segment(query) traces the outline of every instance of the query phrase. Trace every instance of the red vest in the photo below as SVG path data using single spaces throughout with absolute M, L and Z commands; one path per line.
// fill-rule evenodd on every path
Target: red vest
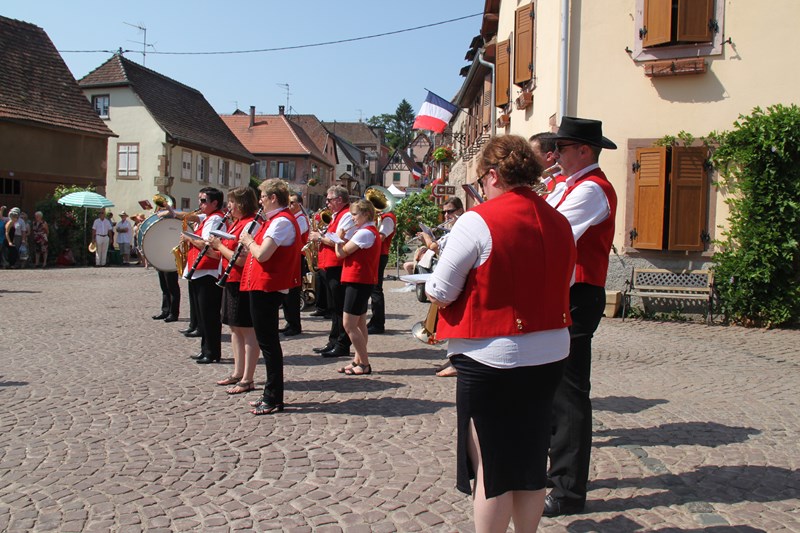
M 207 253 L 197 265 L 195 269 L 198 270 L 213 270 L 219 268 L 220 260 L 219 258 L 210 258 Z M 203 228 L 206 223 L 212 216 L 217 215 L 223 217 L 223 213 L 218 210 L 207 216 L 197 227 L 194 232 L 194 234 L 202 238 Z M 187 265 L 194 265 L 200 253 L 199 249 L 191 245 L 187 255 Z M 222 226 L 224 226 L 224 219 L 223 219 Z M 215 230 L 219 228 L 211 228 Z
M 380 258 L 381 245 L 379 232 L 375 226 L 370 226 L 361 229 L 367 229 L 375 235 L 375 241 L 370 248 L 360 248 L 343 260 L 343 267 L 341 277 L 341 282 L 369 284 L 377 284 L 378 280 L 378 270 Z
M 323 269 L 333 267 L 342 266 L 343 260 L 336 257 L 335 250 L 334 248 L 323 244 L 321 244 L 318 253 L 318 268 Z M 342 217 L 349 212 L 349 204 L 343 207 L 335 216 L 327 228 L 327 232 L 333 233 L 337 232 L 338 225 Z
M 271 257 L 265 262 L 256 261 L 252 254 L 249 255 L 244 267 L 239 290 L 246 291 L 258 290 L 266 292 L 275 292 L 300 286 L 300 252 L 301 244 L 299 227 L 294 216 L 287 208 L 277 214 L 264 224 L 254 238 L 255 243 L 260 245 L 264 240 L 268 227 L 280 217 L 290 220 L 294 227 L 295 233 L 295 242 L 289 246 L 278 246 Z
M 397 221 L 396 217 L 393 213 L 389 212 L 390 213 L 381 214 L 382 218 L 389 218 L 393 220 L 394 224 L 394 228 L 390 234 L 385 238 L 381 244 L 381 255 L 389 255 L 392 241 L 396 233 L 397 229 Z
M 587 181 L 595 183 L 603 190 L 608 201 L 610 212 L 608 217 L 599 224 L 591 226 L 580 238 L 576 243 L 578 252 L 575 276 L 575 283 L 585 283 L 596 286 L 605 287 L 610 252 L 614 234 L 617 199 L 614 189 L 602 171 L 598 168 L 588 173 L 566 190 L 557 207 L 561 205 L 569 195 L 573 191 L 582 183 Z
M 306 221 L 306 231 L 301 234 L 301 247 L 308 243 L 309 233 L 309 227 L 310 229 L 308 217 L 301 211 L 296 216 L 296 221 L 303 217 Z M 299 228 L 299 223 L 298 226 Z
M 227 232 L 235 236 L 235 239 L 221 239 L 221 243 L 228 248 L 232 250 L 235 250 L 238 244 L 239 237 L 242 232 L 255 217 L 249 217 L 235 222 L 228 226 Z M 242 266 L 234 265 L 229 274 L 227 280 L 229 282 L 238 282 L 241 280 L 243 268 Z M 223 273 L 228 267 L 229 261 L 223 257 L 221 257 Z
M 561 174 L 556 174 L 550 179 L 546 186 L 547 194 L 552 193 L 555 189 L 556 185 L 560 183 L 564 183 L 567 177 Z
M 470 210 L 479 214 L 488 226 L 492 239 L 492 247 L 488 261 L 469 271 L 463 291 L 455 301 L 439 311 L 440 320 L 437 325 L 437 338 L 488 338 L 564 328 L 571 324 L 569 301 L 569 285 L 575 263 L 576 252 L 570 226 L 567 220 L 530 189 L 518 187 L 491 200 L 475 206 Z

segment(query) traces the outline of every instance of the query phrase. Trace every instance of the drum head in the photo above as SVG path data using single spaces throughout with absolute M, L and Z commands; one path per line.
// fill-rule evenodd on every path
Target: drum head
M 144 221 L 138 234 L 142 252 L 147 262 L 159 271 L 172 272 L 177 270 L 175 258 L 171 250 L 179 244 L 182 222 L 174 218 L 160 218 L 155 214 Z

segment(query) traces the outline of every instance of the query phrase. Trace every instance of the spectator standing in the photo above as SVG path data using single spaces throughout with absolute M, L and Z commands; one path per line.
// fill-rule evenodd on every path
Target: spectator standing
M 17 221 L 18 221 L 20 212 L 19 208 L 15 207 L 10 210 L 9 217 L 4 226 L 4 234 L 5 240 L 3 244 L 3 255 L 8 265 L 8 268 L 16 268 L 18 257 L 18 248 L 16 244 Z
M 37 210 L 34 215 L 34 220 L 32 224 L 32 234 L 34 245 L 34 267 L 40 266 L 41 268 L 45 268 L 47 263 L 49 238 L 49 226 L 43 218 L 43 213 Z
M 128 265 L 130 259 L 130 255 L 132 236 L 132 226 L 126 212 L 122 211 L 120 214 L 120 222 L 116 225 L 117 241 L 122 256 L 122 260 L 124 267 Z
M 112 236 L 112 225 L 106 218 L 105 210 L 101 209 L 99 213 L 98 218 L 94 220 L 92 228 L 92 241 L 96 247 L 96 266 L 106 266 L 107 262 L 107 254 Z

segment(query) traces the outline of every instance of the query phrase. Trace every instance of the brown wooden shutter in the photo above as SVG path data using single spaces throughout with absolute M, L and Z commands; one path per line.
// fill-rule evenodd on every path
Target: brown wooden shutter
M 482 98 L 481 104 L 482 106 L 482 125 L 490 125 L 491 121 L 491 111 L 492 107 L 491 102 L 491 76 L 487 76 L 484 80 Z
M 633 228 L 637 234 L 636 238 L 631 242 L 633 247 L 639 249 L 663 249 L 664 210 L 665 202 L 667 149 L 663 147 L 637 149 L 636 155 L 637 161 L 640 165 L 635 177 L 635 202 Z
M 516 10 L 515 32 L 514 63 L 514 83 L 520 85 L 530 80 L 533 75 L 533 66 L 534 22 L 532 4 L 529 4 Z
M 678 0 L 677 35 L 677 40 L 687 42 L 711 42 L 713 39 L 713 34 L 709 24 L 713 17 L 713 8 L 714 0 Z
M 509 60 L 510 44 L 508 39 L 497 44 L 496 82 L 495 95 L 495 107 L 501 107 L 509 103 L 510 95 L 510 64 Z
M 707 148 L 703 147 L 673 147 L 672 152 L 672 171 L 670 187 L 670 216 L 668 249 L 679 251 L 703 251 L 705 247 L 702 237 L 703 232 L 707 229 L 706 225 L 708 201 L 708 178 L 704 163 L 708 156 Z
M 643 38 L 642 44 L 643 48 L 671 42 L 672 0 L 644 0 L 643 22 L 646 33 Z

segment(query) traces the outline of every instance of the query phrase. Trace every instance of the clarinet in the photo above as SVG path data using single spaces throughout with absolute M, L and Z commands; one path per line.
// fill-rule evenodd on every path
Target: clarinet
M 220 287 L 224 287 L 227 279 L 235 264 L 241 254 L 245 249 L 245 247 L 240 241 L 237 246 L 232 256 L 226 269 L 216 284 Z M 261 207 L 256 213 L 254 218 L 245 230 L 248 234 L 252 236 L 260 218 L 262 217 L 263 207 Z
M 206 243 L 198 255 L 192 266 L 188 272 L 186 276 L 186 280 L 191 280 L 196 269 L 200 262 L 206 254 L 210 248 L 210 244 Z M 221 224 L 220 227 L 228 217 L 230 213 L 230 209 L 223 213 Z

